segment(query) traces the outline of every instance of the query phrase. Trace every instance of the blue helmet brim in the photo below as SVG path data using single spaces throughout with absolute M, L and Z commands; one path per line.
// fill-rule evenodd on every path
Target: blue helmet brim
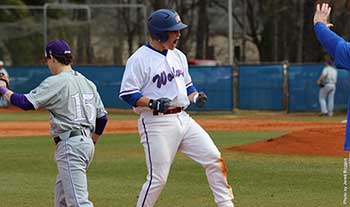
M 171 27 L 162 29 L 164 31 L 178 31 L 184 29 L 188 27 L 189 26 L 181 22 L 179 22 L 179 23 Z

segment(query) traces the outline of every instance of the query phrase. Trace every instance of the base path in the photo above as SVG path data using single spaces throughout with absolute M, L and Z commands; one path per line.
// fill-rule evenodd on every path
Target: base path
M 209 120 L 199 119 L 197 120 L 200 125 L 207 130 L 240 131 L 288 131 L 289 133 L 283 136 L 276 138 L 244 145 L 226 148 L 229 150 L 242 151 L 256 153 L 265 153 L 315 155 L 338 156 L 342 156 L 345 132 L 345 124 L 340 123 L 333 121 L 295 121 L 285 120 L 281 121 L 271 120 L 258 120 L 250 118 L 236 119 L 213 119 Z M 47 121 L 33 121 L 27 122 L 21 121 L 19 122 L 0 122 L 1 137 L 34 136 L 49 136 L 49 125 Z M 129 133 L 137 133 L 137 120 L 109 120 L 105 132 L 106 134 Z

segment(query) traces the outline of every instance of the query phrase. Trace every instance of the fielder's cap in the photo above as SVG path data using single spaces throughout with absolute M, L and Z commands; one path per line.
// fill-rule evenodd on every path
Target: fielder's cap
M 49 55 L 57 56 L 58 57 L 62 57 L 66 55 L 67 54 L 71 54 L 71 50 L 69 45 L 68 44 L 68 43 L 63 40 L 57 39 L 50 41 L 47 45 L 45 52 L 45 57 L 47 57 Z
M 331 59 L 327 59 L 329 60 L 326 60 L 325 64 L 329 65 L 333 65 L 333 61 Z

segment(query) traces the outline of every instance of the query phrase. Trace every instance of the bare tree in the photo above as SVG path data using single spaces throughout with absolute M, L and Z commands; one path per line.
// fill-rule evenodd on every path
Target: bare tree
M 193 35 L 198 28 L 197 28 L 195 20 L 198 19 L 198 13 L 197 9 L 199 1 L 202 1 L 200 0 L 173 0 L 171 1 L 169 0 L 168 4 L 166 8 L 173 9 L 175 9 L 180 16 L 182 21 L 189 26 L 188 27 L 187 29 L 181 31 L 181 40 L 178 47 L 185 53 L 189 53 L 191 50 L 191 43 L 196 41 L 193 37 Z
M 303 60 L 303 38 L 304 32 L 303 34 L 304 20 L 304 0 L 299 0 L 299 7 L 298 5 L 299 11 L 299 17 L 297 23 L 298 21 L 298 33 L 297 50 L 297 57 L 296 61 L 299 63 L 301 63 Z
M 80 10 L 82 9 L 78 10 L 74 10 L 74 19 L 75 19 L 79 21 L 86 21 L 87 23 L 83 26 L 81 30 L 78 30 L 76 38 L 77 38 L 77 51 L 75 57 L 77 62 L 80 63 L 86 63 L 91 64 L 93 58 L 91 45 L 90 40 L 90 27 L 89 22 L 87 22 L 87 13 L 86 10 Z
M 196 59 L 202 59 L 206 58 L 206 52 L 208 48 L 208 33 L 209 27 L 208 29 L 209 22 L 207 9 L 208 5 L 207 4 L 207 0 L 201 0 L 200 2 L 199 0 L 198 15 L 198 19 L 197 23 L 198 27 L 196 34 L 196 56 L 195 54 Z
M 151 7 L 154 11 L 155 10 L 167 8 L 169 6 L 168 1 L 164 0 L 151 0 L 149 1 L 151 5 Z

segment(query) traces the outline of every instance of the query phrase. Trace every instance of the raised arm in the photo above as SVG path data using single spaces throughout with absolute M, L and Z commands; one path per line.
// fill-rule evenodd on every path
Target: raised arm
M 333 25 L 328 22 L 329 15 L 331 10 L 327 3 L 324 3 L 320 6 L 318 3 L 314 17 L 314 30 L 317 38 L 322 46 L 326 49 L 328 54 L 334 58 L 336 67 L 345 69 L 350 70 L 350 44 L 338 35 L 328 28 Z

